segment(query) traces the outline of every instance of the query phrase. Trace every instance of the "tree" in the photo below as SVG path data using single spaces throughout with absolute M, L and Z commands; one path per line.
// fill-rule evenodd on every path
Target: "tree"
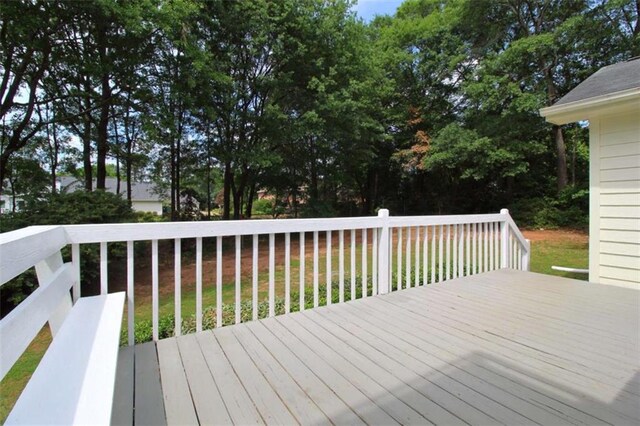
M 10 157 L 22 149 L 45 124 L 34 116 L 37 105 L 42 101 L 41 83 L 49 70 L 54 48 L 53 43 L 53 36 L 60 28 L 59 4 L 45 1 L 35 1 L 33 2 L 4 2 L 0 7 L 0 51 L 2 76 L 0 80 L 0 118 L 2 129 L 0 144 L 0 182 L 4 182 L 8 172 L 7 168 Z

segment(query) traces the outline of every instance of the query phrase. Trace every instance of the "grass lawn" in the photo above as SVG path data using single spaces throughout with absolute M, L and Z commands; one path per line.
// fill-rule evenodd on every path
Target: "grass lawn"
M 531 271 L 536 272 L 586 280 L 586 275 L 561 272 L 552 270 L 552 265 L 580 268 L 588 268 L 588 238 L 586 234 L 568 230 L 539 231 L 524 231 L 526 238 L 530 239 L 532 244 Z M 19 394 L 35 369 L 51 340 L 50 334 L 46 326 L 34 340 L 32 344 L 0 383 L 0 423 L 3 423 Z M 181 306 L 183 319 L 194 314 L 196 301 L 194 285 L 183 281 L 182 302 Z M 135 317 L 137 322 L 151 319 L 151 301 L 148 295 L 136 299 Z M 174 310 L 174 296 L 172 291 L 161 292 L 159 308 L 160 317 L 173 314 Z M 203 280 L 203 307 L 215 305 L 215 286 L 210 277 Z M 235 303 L 235 283 L 226 279 L 223 288 L 223 303 Z M 261 267 L 258 279 L 259 285 L 259 296 L 261 300 L 267 297 L 268 281 L 268 272 Z M 284 269 L 280 264 L 276 269 L 276 295 L 284 296 Z M 297 290 L 299 285 L 298 260 L 294 258 L 291 264 L 291 291 Z M 252 290 L 252 282 L 249 274 L 242 277 L 242 300 L 250 299 Z M 332 262 L 332 278 L 336 282 L 338 271 L 337 244 L 334 240 Z M 305 274 L 307 285 L 313 282 L 313 267 L 312 258 L 307 257 Z M 349 268 L 350 262 L 348 246 L 345 246 L 345 286 L 350 286 L 350 275 Z M 319 284 L 325 283 L 325 256 L 322 252 L 319 261 Z M 361 252 L 359 247 L 356 254 L 358 270 L 361 263 Z M 368 262 L 369 274 L 371 270 L 371 258 Z M 123 329 L 126 329 L 126 317 L 123 322 Z M 361 282 L 359 278 L 356 285 L 360 286 Z M 311 254 L 307 249 L 307 256 Z
M 567 230 L 561 230 L 543 231 L 535 230 L 523 232 L 526 238 L 530 239 L 532 247 L 530 269 L 533 272 L 560 276 L 570 278 L 584 280 L 588 280 L 588 275 L 551 270 L 551 266 L 561 266 L 582 269 L 588 269 L 588 236 L 586 233 Z

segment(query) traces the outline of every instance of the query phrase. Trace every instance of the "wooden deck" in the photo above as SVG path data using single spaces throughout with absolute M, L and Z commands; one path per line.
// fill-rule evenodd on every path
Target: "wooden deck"
M 513 270 L 501 270 L 429 286 L 414 288 L 361 300 L 160 341 L 121 349 L 112 423 L 117 424 L 255 424 L 398 424 L 601 424 L 640 425 L 640 291 L 594 284 Z

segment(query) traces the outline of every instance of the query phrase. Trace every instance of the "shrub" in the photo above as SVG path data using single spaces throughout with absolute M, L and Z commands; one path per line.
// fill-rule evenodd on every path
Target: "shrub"
M 266 199 L 258 199 L 253 202 L 252 211 L 253 215 L 271 215 L 273 210 L 273 201 Z
M 34 225 L 47 225 L 101 223 L 110 223 L 132 221 L 135 217 L 127 202 L 118 195 L 103 191 L 86 192 L 82 190 L 70 193 L 51 194 L 45 197 L 31 199 L 27 201 L 24 209 L 15 213 L 3 215 L 0 225 L 0 232 L 6 232 Z M 5 315 L 32 292 L 37 285 L 36 275 L 31 269 L 2 286 L 2 315 Z M 81 278 L 83 283 L 98 281 L 99 248 L 94 245 L 81 245 Z M 109 257 L 117 257 L 123 252 L 120 244 L 109 244 Z M 70 250 L 66 248 L 62 250 L 64 259 L 70 259 Z
M 528 227 L 552 229 L 563 227 L 582 229 L 588 227 L 589 220 L 588 216 L 589 202 L 589 193 L 587 189 L 570 187 L 563 191 L 556 197 L 543 197 L 521 200 L 515 203 L 510 206 L 510 212 L 514 219 L 518 225 Z
M 152 340 L 152 321 L 151 320 L 136 321 L 134 328 L 135 344 L 142 343 Z M 160 339 L 174 336 L 175 326 L 175 317 L 171 315 L 166 315 L 159 318 L 158 330 Z M 216 308 L 212 306 L 203 309 L 202 329 L 206 330 L 215 328 L 216 322 Z M 235 303 L 222 304 L 222 325 L 235 325 Z M 253 319 L 253 306 L 251 300 L 242 300 L 241 305 L 241 322 L 246 322 Z M 196 318 L 194 314 L 183 319 L 181 329 L 183 334 L 196 332 Z M 268 318 L 269 308 L 268 300 L 263 300 L 258 302 L 258 319 Z M 285 299 L 281 297 L 276 297 L 274 303 L 275 315 L 285 314 Z M 300 310 L 299 300 L 300 296 L 298 291 L 291 291 L 291 312 L 296 312 Z M 305 309 L 313 308 L 314 304 L 313 293 L 313 288 L 305 288 Z M 326 285 L 319 285 L 318 290 L 319 294 L 318 301 L 319 306 L 327 305 L 326 292 Z M 339 303 L 338 283 L 332 283 L 332 303 Z M 361 278 L 357 276 L 356 299 L 362 298 L 362 283 Z M 127 329 L 124 325 L 121 335 L 121 345 L 127 345 Z M 350 284 L 345 283 L 345 292 L 344 301 L 351 300 Z M 372 295 L 372 284 L 369 278 L 367 294 Z

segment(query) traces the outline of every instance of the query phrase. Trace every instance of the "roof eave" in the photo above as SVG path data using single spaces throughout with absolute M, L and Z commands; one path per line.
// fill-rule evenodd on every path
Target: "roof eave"
M 549 122 L 558 125 L 566 124 L 583 120 L 587 120 L 596 116 L 606 114 L 612 114 L 629 107 L 640 107 L 640 87 L 630 89 L 596 97 L 560 105 L 556 105 L 540 109 L 539 114 Z

